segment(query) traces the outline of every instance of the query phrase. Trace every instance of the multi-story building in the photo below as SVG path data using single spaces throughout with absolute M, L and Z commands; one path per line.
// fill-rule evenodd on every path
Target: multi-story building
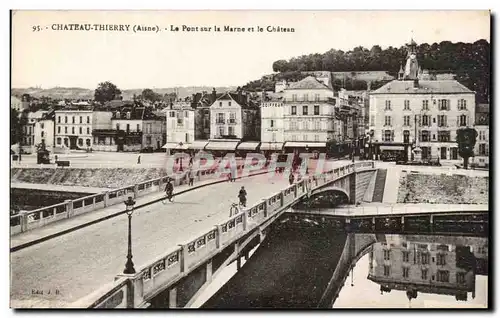
M 335 138 L 336 127 L 334 126 L 335 112 L 332 103 L 333 97 L 333 90 L 322 82 L 311 76 L 309 76 L 298 82 L 291 83 L 284 92 L 284 130 L 285 150 L 292 151 L 301 149 L 308 151 L 325 149 L 327 141 Z
M 257 149 L 260 139 L 260 110 L 258 104 L 249 98 L 251 96 L 240 89 L 235 93 L 231 92 L 227 92 L 221 95 L 210 107 L 210 121 L 211 125 L 210 132 L 210 136 L 211 140 L 206 147 L 205 150 L 215 151 L 219 150 L 224 151 L 234 151 L 241 141 L 250 142 L 248 145 L 244 144 L 240 150 L 251 151 Z M 228 142 L 221 142 L 225 140 Z
M 164 138 L 162 132 L 162 125 L 165 125 L 164 121 L 159 117 L 154 114 L 151 108 L 143 107 L 136 107 L 126 106 L 113 112 L 112 117 L 112 126 L 117 132 L 116 142 L 117 146 L 117 151 L 139 151 L 144 149 L 155 150 L 160 149 L 163 145 Z
M 413 40 L 408 46 L 408 56 L 403 79 L 392 81 L 370 93 L 370 134 L 373 134 L 373 144 L 376 157 L 382 152 L 393 152 L 397 155 L 408 159 L 412 157 L 417 159 L 421 155 L 422 159 L 436 157 L 445 160 L 460 160 L 456 140 L 456 131 L 460 128 L 473 126 L 474 122 L 475 93 L 455 80 L 418 80 L 418 62 L 416 58 L 416 44 Z
M 25 122 L 22 128 L 22 136 L 20 136 L 20 144 L 21 148 L 24 153 L 34 153 L 37 147 L 41 142 L 41 140 L 38 142 L 37 134 L 39 136 L 41 132 L 36 133 L 37 123 L 42 120 L 47 113 L 47 111 L 37 111 L 35 112 L 31 112 L 23 113 L 22 117 L 25 116 Z
M 93 137 L 92 136 L 92 124 L 93 110 L 88 107 L 72 107 L 70 108 L 60 109 L 55 111 L 55 129 L 56 127 L 55 136 L 55 148 L 78 149 L 91 149 Z
M 211 121 L 210 112 L 211 114 L 210 108 L 215 102 L 222 94 L 216 92 L 215 87 L 210 94 L 206 92 L 198 93 L 193 95 L 192 103 L 192 107 L 195 112 L 195 140 L 204 140 L 208 142 L 210 138 Z
M 40 146 L 40 148 L 44 148 L 49 151 L 52 151 L 54 146 L 54 142 L 55 126 L 54 122 L 55 114 L 54 110 L 50 110 L 52 111 L 44 112 L 41 118 L 35 122 L 34 129 L 34 144 Z
M 389 292 L 393 289 L 407 291 L 412 298 L 416 298 L 419 292 L 455 296 L 457 300 L 467 300 L 469 291 L 475 297 L 475 287 L 476 263 L 473 251 L 477 246 L 469 246 L 451 242 L 444 244 L 435 243 L 434 237 L 419 236 L 417 241 L 412 241 L 401 235 L 386 235 L 386 242 L 379 242 L 374 244 L 369 256 L 369 272 L 368 279 L 379 284 L 382 292 Z
M 281 151 L 283 147 L 284 141 L 284 106 L 282 98 L 262 102 L 261 107 L 261 143 L 260 150 L 265 151 Z
M 476 165 L 486 167 L 484 166 L 489 166 L 489 124 L 490 120 L 489 113 L 489 104 L 477 104 L 475 111 L 475 127 L 477 134 L 475 149 L 475 156 L 471 161 Z
M 191 106 L 191 102 L 175 102 L 169 107 L 163 110 L 166 114 L 166 121 L 165 125 L 166 133 L 166 143 L 163 147 L 167 149 L 167 151 L 176 150 L 187 150 L 194 140 L 195 134 L 195 111 Z
M 117 136 L 117 132 L 114 128 L 112 124 L 112 118 L 113 114 L 112 111 L 104 110 L 100 110 L 94 109 L 92 121 L 92 126 L 93 144 L 92 149 L 96 151 L 104 151 L 117 152 L 117 146 L 116 142 Z

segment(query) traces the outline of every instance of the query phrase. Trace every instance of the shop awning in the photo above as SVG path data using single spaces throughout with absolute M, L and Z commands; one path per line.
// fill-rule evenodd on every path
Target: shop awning
M 267 142 L 262 142 L 260 146 L 260 150 L 277 150 L 281 151 L 284 143 L 272 142 L 271 143 Z
M 285 148 L 293 148 L 291 147 L 300 148 L 321 148 L 326 147 L 326 143 L 316 142 L 286 142 L 285 144 Z
M 230 141 L 232 142 L 226 141 L 209 141 L 208 145 L 205 148 L 205 150 L 216 150 L 233 151 L 235 150 L 237 145 L 238 145 L 239 141 Z
M 208 143 L 208 141 L 206 140 L 195 140 L 191 144 L 190 143 L 188 148 L 190 149 L 203 150 Z
M 238 150 L 248 150 L 255 151 L 259 145 L 261 143 L 259 142 L 241 142 L 237 147 Z
M 179 150 L 185 150 L 189 149 L 189 144 L 183 143 L 178 143 L 174 149 Z
M 166 149 L 177 149 L 174 147 L 178 146 L 178 143 L 170 142 L 168 143 L 167 143 L 161 148 Z
M 380 150 L 382 151 L 386 150 L 397 151 L 402 151 L 404 150 L 404 146 L 386 145 L 388 146 L 380 146 Z

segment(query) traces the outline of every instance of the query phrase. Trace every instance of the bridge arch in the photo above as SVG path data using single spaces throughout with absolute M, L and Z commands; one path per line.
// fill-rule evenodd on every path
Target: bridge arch
M 332 186 L 318 190 L 319 191 L 314 191 L 310 197 L 306 197 L 300 202 L 296 206 L 296 208 L 305 208 L 306 206 L 309 208 L 332 208 L 344 204 L 348 204 L 350 199 L 348 192 L 344 189 L 337 187 Z

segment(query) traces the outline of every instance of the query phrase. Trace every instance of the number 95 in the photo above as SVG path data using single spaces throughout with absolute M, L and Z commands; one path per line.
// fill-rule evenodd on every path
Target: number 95
M 41 27 L 38 25 L 36 26 L 32 26 L 33 31 L 32 29 L 32 31 L 35 32 L 41 31 Z

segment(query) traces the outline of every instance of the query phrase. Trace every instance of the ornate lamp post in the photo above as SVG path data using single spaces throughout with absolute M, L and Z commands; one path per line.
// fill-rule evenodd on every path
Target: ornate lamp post
M 126 206 L 126 212 L 128 216 L 128 249 L 127 260 L 123 274 L 135 274 L 136 272 L 134 268 L 134 265 L 132 261 L 132 256 L 131 235 L 131 223 L 132 215 L 134 210 L 134 206 L 136 202 L 133 200 L 131 196 L 129 196 L 127 201 L 124 202 Z

